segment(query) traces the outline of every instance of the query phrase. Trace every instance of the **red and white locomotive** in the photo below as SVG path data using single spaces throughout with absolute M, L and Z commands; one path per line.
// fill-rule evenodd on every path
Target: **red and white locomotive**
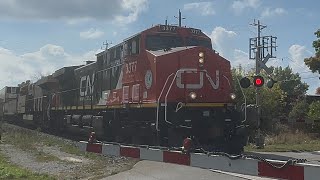
M 242 124 L 241 113 L 236 111 L 233 103 L 234 95 L 232 91 L 232 79 L 230 62 L 221 56 L 212 49 L 211 39 L 199 29 L 165 25 L 158 25 L 145 30 L 98 54 L 96 61 L 88 61 L 86 65 L 67 67 L 58 70 L 51 75 L 41 79 L 37 83 L 27 85 L 28 92 L 20 91 L 19 98 L 28 95 L 24 102 L 33 102 L 28 109 L 21 115 L 44 127 L 61 131 L 77 128 L 96 132 L 98 138 L 112 141 L 125 143 L 170 146 L 181 146 L 185 137 L 191 137 L 195 147 L 201 147 L 210 150 L 220 150 L 228 152 L 240 152 L 246 143 L 245 128 Z

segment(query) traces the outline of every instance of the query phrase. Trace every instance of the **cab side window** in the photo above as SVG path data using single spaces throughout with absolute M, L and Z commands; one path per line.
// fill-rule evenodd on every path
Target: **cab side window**
M 127 40 L 124 44 L 124 56 L 133 55 L 139 54 L 140 52 L 140 36 L 136 36 L 131 39 Z
M 131 51 L 132 49 L 132 54 L 137 54 L 137 44 L 135 39 L 133 39 L 131 43 L 132 43 L 131 48 L 132 46 Z
M 11 89 L 11 93 L 17 94 L 16 93 L 16 87 L 12 87 Z

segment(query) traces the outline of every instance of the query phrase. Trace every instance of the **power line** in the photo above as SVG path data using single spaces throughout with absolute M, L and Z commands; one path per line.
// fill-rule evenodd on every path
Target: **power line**
M 306 68 L 304 67 L 299 64 L 297 64 L 299 63 L 295 61 L 290 58 L 291 57 L 285 56 L 287 57 L 283 57 L 286 58 L 293 62 L 297 65 L 301 67 L 302 68 Z M 309 70 L 307 71 L 311 72 L 313 71 Z
M 320 77 L 318 76 L 313 76 L 315 77 L 311 77 L 301 78 L 302 79 L 310 79 L 319 78 L 320 80 Z

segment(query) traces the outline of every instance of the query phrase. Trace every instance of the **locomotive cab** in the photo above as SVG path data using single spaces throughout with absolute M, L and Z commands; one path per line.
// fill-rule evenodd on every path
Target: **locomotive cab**
M 154 75 L 155 86 L 150 88 L 149 94 L 155 93 L 157 104 L 157 111 L 156 130 L 163 139 L 162 143 L 171 146 L 181 146 L 183 141 L 187 137 L 191 137 L 194 141 L 195 146 L 210 150 L 215 150 L 238 153 L 242 151 L 245 143 L 245 133 L 244 128 L 241 123 L 240 115 L 235 109 L 233 103 L 235 96 L 232 92 L 232 78 L 230 69 L 230 62 L 223 58 L 212 49 L 211 40 L 199 30 L 191 29 L 193 28 L 170 27 L 165 29 L 161 26 L 159 26 L 161 32 L 146 36 L 146 50 L 148 54 L 148 59 Z

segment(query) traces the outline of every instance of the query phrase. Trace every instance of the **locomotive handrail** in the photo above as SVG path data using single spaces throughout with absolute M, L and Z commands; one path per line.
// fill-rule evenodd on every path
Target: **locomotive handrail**
M 173 78 L 168 90 L 166 95 L 165 98 L 165 122 L 170 123 L 168 124 L 172 124 L 171 122 L 167 121 L 167 98 L 172 87 L 173 83 L 177 76 L 178 72 L 182 72 L 181 71 L 183 72 L 189 70 L 187 69 L 180 69 L 176 71 L 174 78 Z M 205 70 L 200 70 L 194 69 L 191 71 L 200 72 L 205 72 L 207 76 L 207 71 Z
M 247 112 L 246 107 L 247 109 L 246 101 L 246 97 L 241 87 L 240 82 L 237 76 L 236 78 L 238 83 L 240 87 L 242 93 L 244 97 L 244 102 L 245 100 L 244 105 L 245 105 L 244 109 L 245 113 L 244 111 L 245 117 L 245 118 L 243 122 L 245 122 L 247 118 Z
M 159 105 L 160 107 L 159 103 L 160 105 L 160 100 L 163 92 L 169 79 L 174 73 L 171 73 L 168 77 L 163 87 L 158 99 L 157 104 L 157 113 L 156 126 L 156 130 L 159 131 Z

